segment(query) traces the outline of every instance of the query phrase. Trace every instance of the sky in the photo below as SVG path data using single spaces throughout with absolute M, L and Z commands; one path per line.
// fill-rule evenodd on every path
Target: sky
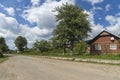
M 22 36 L 26 38 L 28 42 L 28 47 L 32 47 L 34 42 L 37 40 L 41 40 L 43 39 L 47 40 L 51 38 L 52 36 L 51 34 L 52 32 L 55 28 L 57 23 L 55 17 L 55 15 L 58 13 L 54 11 L 55 9 L 55 7 L 62 6 L 62 4 L 66 3 L 66 2 L 70 4 L 76 5 L 84 10 L 84 14 L 85 13 L 89 14 L 88 19 L 93 32 L 89 33 L 90 37 L 88 38 L 90 39 L 94 38 L 97 34 L 104 30 L 108 31 L 116 35 L 119 35 L 120 33 L 120 0 L 0 0 L 0 37 L 4 37 L 6 41 L 6 42 L 10 49 L 15 49 L 14 40 L 15 40 L 17 36 Z

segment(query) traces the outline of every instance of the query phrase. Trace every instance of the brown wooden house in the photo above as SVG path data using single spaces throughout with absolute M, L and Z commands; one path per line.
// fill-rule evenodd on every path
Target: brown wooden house
M 120 51 L 120 38 L 106 31 L 103 31 L 99 34 L 89 42 L 90 46 L 90 52 L 93 53 L 119 53 Z

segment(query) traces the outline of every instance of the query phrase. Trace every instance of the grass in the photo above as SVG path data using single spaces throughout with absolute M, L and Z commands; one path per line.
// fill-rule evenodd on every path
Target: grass
M 19 53 L 20 54 L 26 55 L 39 56 L 46 56 L 59 57 L 63 57 L 72 58 L 76 58 L 89 59 L 97 59 L 110 60 L 120 60 L 120 54 L 119 53 L 117 54 L 110 54 L 102 55 L 104 54 L 100 55 L 95 55 L 85 54 L 79 55 L 81 54 L 75 54 L 72 56 L 69 55 L 69 53 L 66 53 L 64 56 L 62 52 L 57 53 L 59 52 L 51 52 L 53 51 L 49 52 L 45 52 L 41 54 L 39 51 L 29 51 L 31 52 L 27 52 Z
M 8 60 L 8 56 L 3 56 L 5 57 L 0 57 L 0 63 L 4 62 L 4 61 Z
M 75 55 L 72 57 L 77 58 L 90 59 L 97 59 L 110 60 L 120 60 L 120 54 L 115 54 L 117 55 L 112 54 L 100 55 L 95 55 L 86 54 L 82 55 Z

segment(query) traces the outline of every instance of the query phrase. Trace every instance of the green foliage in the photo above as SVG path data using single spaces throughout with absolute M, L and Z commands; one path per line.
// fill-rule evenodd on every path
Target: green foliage
M 82 9 L 77 6 L 70 4 L 66 4 L 68 3 L 62 5 L 64 6 L 61 7 L 57 7 L 56 10 L 58 13 L 56 16 L 56 18 L 58 22 L 58 24 L 56 28 L 53 32 L 53 38 L 55 38 L 63 47 L 64 48 L 69 45 L 69 47 L 71 51 L 71 53 L 73 52 L 74 44 L 77 42 L 79 42 L 83 40 L 87 37 L 88 37 L 88 32 L 92 31 L 91 30 L 90 25 L 89 27 L 89 23 L 87 19 L 87 14 L 84 13 Z
M 49 42 L 45 40 L 40 40 L 42 41 L 37 41 L 34 43 L 34 47 L 35 49 L 40 51 L 42 53 L 47 51 L 51 49 L 51 46 Z
M 88 45 L 84 42 L 79 42 L 81 43 L 77 43 L 75 46 L 75 51 L 80 54 L 86 53 L 87 51 L 87 49 Z
M 6 43 L 4 38 L 2 37 L 0 37 L 0 56 L 2 57 L 4 52 L 7 52 L 9 49 Z
M 27 41 L 25 37 L 19 36 L 18 36 L 15 41 L 14 40 L 15 45 L 19 51 L 23 51 L 26 47 L 27 49 Z
M 9 57 L 7 56 L 4 56 L 0 57 L 0 63 L 4 62 L 4 61 L 8 60 Z

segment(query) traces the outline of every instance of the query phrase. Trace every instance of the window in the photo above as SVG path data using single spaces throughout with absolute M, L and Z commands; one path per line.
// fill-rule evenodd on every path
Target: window
M 117 48 L 117 44 L 110 44 L 110 50 L 116 50 Z
M 101 45 L 99 44 L 95 44 L 95 50 L 101 50 Z

